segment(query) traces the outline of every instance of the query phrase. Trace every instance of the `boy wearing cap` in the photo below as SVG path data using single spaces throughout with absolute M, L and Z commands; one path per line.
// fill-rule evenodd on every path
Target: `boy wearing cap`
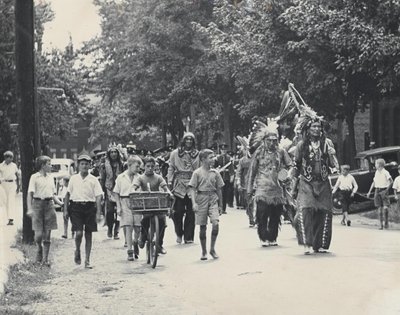
M 342 174 L 338 178 L 334 187 L 331 194 L 335 194 L 338 190 L 340 200 L 342 205 L 343 217 L 341 223 L 343 225 L 351 226 L 351 222 L 348 218 L 348 210 L 352 201 L 352 199 L 357 191 L 358 190 L 358 186 L 354 177 L 349 173 L 350 167 L 349 165 L 342 165 L 341 168 Z
M 54 207 L 54 202 L 62 206 L 63 204 L 55 195 L 56 191 L 55 190 L 54 179 L 51 173 L 51 159 L 47 156 L 41 156 L 36 159 L 36 165 L 39 171 L 31 176 L 28 187 L 27 204 L 28 210 L 27 215 L 31 216 L 32 220 L 32 228 L 35 233 L 35 241 L 38 247 L 36 262 L 41 263 L 46 266 L 50 266 L 48 259 L 50 244 L 51 229 L 52 230 L 58 229 L 56 213 Z
M 384 226 L 386 229 L 389 227 L 388 222 L 388 208 L 390 204 L 389 196 L 389 191 L 392 185 L 393 180 L 389 172 L 384 168 L 385 164 L 385 160 L 381 158 L 375 161 L 376 172 L 372 183 L 370 188 L 367 194 L 367 199 L 371 193 L 371 192 L 375 187 L 374 199 L 374 203 L 376 207 L 378 207 L 380 218 L 380 230 L 383 230 Z
M 76 233 L 75 240 L 76 249 L 75 251 L 74 260 L 77 265 L 81 264 L 81 257 L 80 248 L 83 236 L 83 231 L 85 231 L 85 268 L 90 269 L 92 268 L 90 264 L 90 256 L 92 245 L 92 232 L 97 232 L 97 222 L 99 222 L 101 217 L 101 203 L 103 191 L 97 178 L 90 174 L 89 171 L 91 160 L 88 155 L 82 155 L 78 157 L 78 165 L 79 173 L 71 176 L 67 191 L 65 198 L 64 211 L 64 217 L 68 216 L 68 206 L 70 202 L 70 216 L 72 224 L 72 231 Z
M 222 187 L 224 186 L 224 182 L 220 174 L 217 170 L 211 168 L 214 164 L 215 156 L 213 151 L 209 149 L 205 149 L 200 152 L 200 157 L 201 167 L 195 170 L 189 183 L 191 199 L 195 213 L 196 224 L 201 226 L 199 235 L 202 251 L 201 260 L 207 260 L 206 232 L 208 219 L 209 216 L 212 225 L 210 255 L 215 259 L 219 258 L 215 250 L 215 245 L 219 230 L 219 214 L 222 207 Z
M 20 186 L 19 181 L 19 171 L 17 165 L 13 161 L 14 154 L 10 151 L 6 151 L 3 156 L 4 156 L 4 161 L 0 165 L 0 183 L 5 193 L 6 198 L 5 205 L 8 222 L 7 226 L 8 225 L 13 225 L 13 212 L 15 211 L 15 207 L 16 195 L 19 190 Z

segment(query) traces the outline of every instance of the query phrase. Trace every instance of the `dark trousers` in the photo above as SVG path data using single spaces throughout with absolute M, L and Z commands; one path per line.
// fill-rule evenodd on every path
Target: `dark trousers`
M 106 208 L 107 206 L 106 213 L 106 221 L 108 228 L 108 234 L 112 234 L 113 232 L 113 227 L 114 229 L 114 236 L 117 236 L 119 232 L 119 227 L 120 223 L 117 219 L 117 207 L 115 202 L 108 200 L 105 202 L 107 203 Z
M 148 231 L 150 226 L 150 222 L 151 216 L 149 216 L 145 215 L 142 220 L 141 223 L 141 237 L 142 241 L 147 239 Z M 164 215 L 158 215 L 159 223 L 160 241 L 160 245 L 162 248 L 165 233 L 166 225 L 166 216 Z
M 184 198 L 175 197 L 175 203 L 173 219 L 175 228 L 175 232 L 178 237 L 184 237 L 184 241 L 193 241 L 194 239 L 195 219 L 195 215 L 193 211 L 191 199 L 186 195 Z
M 283 209 L 283 205 L 278 205 L 268 204 L 263 201 L 259 200 L 257 203 L 257 212 L 256 212 L 258 227 L 258 234 L 261 241 L 269 241 L 271 242 L 276 241 L 278 234 L 280 222 L 280 218 Z
M 227 212 L 226 211 L 227 203 L 229 207 L 233 207 L 233 184 L 229 181 L 231 180 L 225 180 L 224 182 L 224 186 L 222 189 L 222 208 L 223 212 Z
M 236 185 L 234 185 L 234 194 L 236 203 L 236 207 L 244 207 L 244 203 L 242 199 L 242 195 L 240 189 L 241 188 Z
M 325 249 L 329 249 L 330 244 L 332 235 L 332 213 L 327 212 L 322 210 L 309 208 L 304 208 L 297 211 L 295 219 L 295 226 L 299 245 L 304 245 L 312 247 L 314 250 Z

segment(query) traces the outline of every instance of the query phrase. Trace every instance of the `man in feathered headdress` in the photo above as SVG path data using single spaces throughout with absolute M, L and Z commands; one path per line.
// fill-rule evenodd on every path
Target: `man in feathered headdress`
M 106 209 L 106 221 L 108 228 L 108 232 L 107 234 L 108 238 L 112 238 L 114 235 L 114 239 L 119 239 L 119 221 L 117 217 L 116 201 L 113 194 L 113 190 L 117 176 L 121 174 L 124 171 L 123 166 L 122 156 L 117 146 L 111 145 L 107 151 L 106 158 L 104 162 L 100 168 L 100 182 L 105 193 Z
M 248 200 L 247 191 L 249 170 L 251 162 L 251 156 L 249 152 L 249 144 L 247 139 L 243 137 L 238 136 L 237 138 L 241 145 L 240 148 L 243 157 L 240 158 L 236 172 L 236 184 L 239 190 L 240 194 L 240 198 L 248 216 L 249 220 L 249 226 L 253 228 L 256 222 L 252 204 L 252 200 Z
M 264 247 L 277 245 L 276 241 L 278 234 L 280 222 L 280 217 L 283 210 L 283 206 L 286 202 L 283 189 L 278 178 L 278 174 L 284 169 L 291 167 L 292 162 L 288 154 L 285 150 L 278 147 L 278 136 L 277 125 L 271 121 L 269 125 L 258 129 L 254 136 L 255 143 L 260 143 L 260 145 L 254 153 L 252 157 L 249 173 L 249 179 L 247 191 L 249 195 L 249 200 L 254 195 L 257 207 L 256 212 L 258 227 L 258 233 L 262 246 Z
M 305 249 L 305 254 L 310 254 L 311 248 L 316 252 L 322 252 L 328 249 L 330 245 L 332 229 L 332 200 L 331 189 L 328 177 L 331 168 L 338 168 L 336 153 L 331 140 L 325 138 L 323 127 L 323 117 L 319 116 L 309 107 L 305 107 L 302 111 L 296 128 L 302 133 L 302 138 L 296 146 L 295 153 L 295 166 L 292 175 L 295 178 L 293 190 L 293 197 L 297 199 L 297 205 L 298 211 L 295 218 L 295 225 L 299 245 L 304 245 Z
M 175 205 L 173 217 L 175 228 L 175 232 L 177 236 L 177 243 L 182 243 L 182 238 L 184 238 L 185 243 L 193 243 L 195 224 L 195 217 L 192 206 L 192 202 L 188 195 L 189 189 L 188 185 L 192 175 L 193 171 L 197 169 L 200 165 L 199 158 L 199 152 L 195 146 L 195 137 L 193 133 L 188 132 L 184 134 L 180 147 L 171 152 L 167 177 L 170 188 L 175 197 Z M 182 221 L 185 216 L 184 222 Z

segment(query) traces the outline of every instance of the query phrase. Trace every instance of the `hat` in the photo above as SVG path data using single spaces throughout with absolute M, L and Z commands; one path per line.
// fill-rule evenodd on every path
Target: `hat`
M 90 155 L 84 154 L 83 154 L 79 156 L 77 160 L 78 162 L 84 160 L 88 161 L 89 162 L 93 161 L 92 160 L 89 156 Z
M 184 140 L 189 137 L 193 138 L 194 141 L 195 139 L 195 135 L 191 132 L 185 132 L 184 137 L 183 135 L 183 140 Z

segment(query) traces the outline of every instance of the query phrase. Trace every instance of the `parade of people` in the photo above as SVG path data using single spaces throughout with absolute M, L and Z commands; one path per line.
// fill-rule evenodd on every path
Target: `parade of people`
M 0 0 L 0 314 L 19 315 L 106 314 L 242 315 L 247 314 L 350 315 L 400 314 L 400 266 L 400 0 L 362 1 L 168 0 Z

